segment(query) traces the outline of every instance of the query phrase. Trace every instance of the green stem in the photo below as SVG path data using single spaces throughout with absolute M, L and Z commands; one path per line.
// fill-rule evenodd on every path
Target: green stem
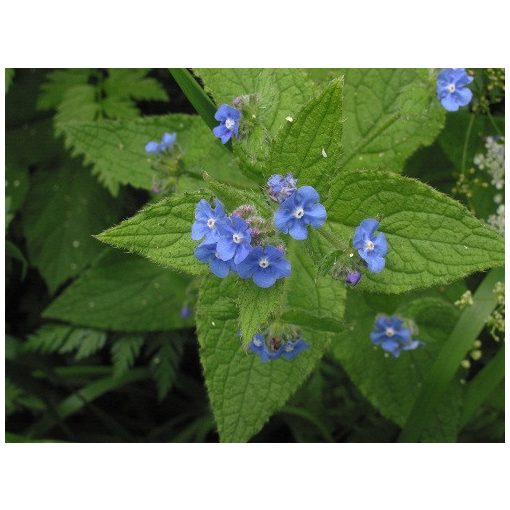
M 466 132 L 463 149 L 462 159 L 462 163 L 461 172 L 463 176 L 465 172 L 466 161 L 467 157 L 467 151 L 469 143 L 469 138 L 470 138 L 475 116 L 474 114 L 471 114 L 470 118 Z
M 493 291 L 496 283 L 504 280 L 504 269 L 494 269 L 487 274 L 474 295 L 473 304 L 464 310 L 448 339 L 441 349 L 437 358 L 426 376 L 423 385 L 399 438 L 399 442 L 417 442 L 432 419 L 434 411 L 455 375 L 461 362 L 482 330 L 490 314 L 497 304 L 497 298 Z
M 333 233 L 323 228 L 316 230 L 325 238 L 337 249 L 342 252 L 344 252 L 348 251 L 349 247 L 340 241 Z
M 462 428 L 472 419 L 476 412 L 493 392 L 504 378 L 505 362 L 504 345 L 502 345 L 498 352 L 491 360 L 466 387 L 466 393 L 464 398 L 461 418 L 460 422 Z
M 489 110 L 487 113 L 487 114 L 490 121 L 495 130 L 499 136 L 503 137 L 504 135 L 501 131 L 499 127 L 497 125 L 494 119 L 494 118 L 490 112 Z

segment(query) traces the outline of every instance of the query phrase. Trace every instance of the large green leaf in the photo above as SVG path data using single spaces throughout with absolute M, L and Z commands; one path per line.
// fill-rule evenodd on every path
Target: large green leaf
M 222 103 L 231 103 L 237 96 L 251 95 L 254 101 L 248 114 L 252 117 L 244 120 L 250 124 L 250 131 L 248 136 L 242 136 L 240 140 L 234 142 L 234 152 L 243 162 L 242 169 L 248 172 L 251 177 L 261 182 L 263 173 L 269 154 L 269 144 L 284 123 L 289 122 L 285 119 L 295 116 L 314 93 L 314 87 L 304 71 L 299 69 L 196 69 L 195 71 L 203 81 L 206 91 L 210 93 L 218 105 Z
M 74 154 L 84 155 L 86 164 L 93 164 L 93 172 L 99 179 L 113 194 L 117 193 L 120 185 L 129 184 L 135 187 L 146 189 L 152 189 L 155 172 L 151 165 L 151 160 L 145 152 L 145 146 L 149 140 L 160 140 L 164 132 L 177 132 L 177 145 L 183 150 L 183 166 L 199 185 L 201 173 L 205 170 L 214 177 L 239 187 L 245 187 L 250 183 L 240 172 L 233 157 L 221 147 L 214 143 L 214 137 L 198 116 L 171 114 L 173 115 L 155 116 L 129 121 L 73 122 L 60 124 L 65 134 L 67 144 L 71 146 Z
M 195 192 L 169 197 L 149 205 L 129 219 L 97 236 L 98 239 L 113 246 L 143 255 L 151 260 L 164 266 L 179 271 L 183 271 L 193 275 L 207 274 L 209 271 L 207 265 L 201 263 L 194 257 L 194 250 L 197 243 L 191 239 L 191 227 L 194 221 L 194 213 L 197 202 L 207 194 Z
M 101 328 L 118 331 L 155 331 L 176 329 L 192 325 L 191 321 L 180 318 L 180 310 L 185 299 L 185 292 L 189 281 L 186 277 L 172 272 L 140 257 L 109 250 L 98 258 L 91 268 L 82 275 L 57 298 L 44 312 L 44 317 L 58 319 L 77 325 Z
M 348 293 L 345 322 L 345 328 L 335 340 L 333 347 L 334 356 L 340 362 L 363 395 L 385 416 L 399 425 L 403 426 L 419 393 L 425 377 L 439 351 L 456 323 L 458 311 L 444 299 L 429 297 L 407 302 L 414 296 L 401 296 L 392 302 L 390 307 L 386 306 L 385 313 L 396 313 L 403 318 L 414 320 L 420 332 L 415 336 L 426 343 L 414 351 L 402 352 L 399 358 L 395 359 L 373 345 L 369 337 L 377 314 L 383 311 L 375 304 L 370 302 L 359 292 L 353 291 Z M 436 441 L 454 441 L 456 436 L 460 411 L 460 384 L 457 380 L 448 390 L 436 412 L 435 420 L 427 432 L 425 440 Z
M 238 332 L 238 309 L 239 289 L 235 277 L 231 276 L 224 280 L 209 275 L 201 289 L 196 317 L 200 346 L 200 354 L 212 407 L 214 412 L 221 440 L 227 442 L 245 442 L 258 431 L 274 412 L 281 408 L 302 383 L 321 357 L 332 339 L 331 322 L 340 321 L 343 311 L 345 291 L 343 285 L 332 285 L 330 281 L 320 280 L 316 285 L 312 269 L 312 262 L 301 250 L 299 255 L 291 253 L 292 273 L 285 286 L 287 293 L 282 295 L 283 309 L 293 312 L 294 305 L 307 308 L 308 314 L 292 313 L 286 322 L 300 327 L 304 338 L 311 344 L 311 349 L 305 351 L 292 361 L 280 359 L 264 364 L 256 355 L 244 352 Z
M 379 229 L 386 234 L 388 245 L 385 269 L 380 273 L 366 273 L 360 285 L 361 289 L 384 293 L 398 293 L 418 288 L 422 288 L 449 282 L 475 272 L 504 264 L 504 240 L 496 231 L 484 225 L 467 211 L 461 204 L 418 181 L 386 172 L 368 171 L 341 172 L 333 182 L 325 206 L 328 213 L 328 223 L 343 242 L 350 242 L 357 225 L 366 218 L 382 218 Z
M 52 293 L 67 279 L 77 274 L 98 255 L 103 247 L 91 236 L 118 220 L 119 207 L 97 181 L 81 167 L 69 163 L 60 168 L 49 171 L 40 171 L 35 174 L 23 210 L 23 226 L 27 242 L 28 253 L 31 263 L 38 268 Z
M 418 147 L 431 144 L 443 127 L 445 114 L 435 95 L 435 71 L 427 69 L 340 69 L 327 71 L 320 79 L 344 75 L 343 126 L 343 144 L 344 154 L 342 162 L 343 169 L 381 169 L 399 171 L 403 168 L 405 161 Z
M 280 131 L 271 149 L 268 173 L 283 173 L 292 172 L 302 183 L 316 187 L 319 192 L 327 191 L 329 186 L 329 180 L 339 167 L 342 150 L 342 79 L 336 79 L 329 83 L 319 95 L 308 102 L 292 121 L 288 121 Z

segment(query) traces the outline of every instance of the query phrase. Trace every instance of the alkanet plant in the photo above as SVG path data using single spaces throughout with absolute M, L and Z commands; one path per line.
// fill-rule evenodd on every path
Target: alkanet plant
M 125 183 L 154 193 L 148 203 L 137 213 L 96 235 L 99 240 L 119 250 L 101 258 L 90 269 L 90 280 L 114 278 L 119 264 L 119 280 L 136 273 L 172 293 L 170 279 L 175 282 L 175 300 L 146 297 L 142 287 L 138 306 L 127 308 L 126 316 L 154 305 L 155 318 L 149 326 L 131 317 L 120 326 L 123 332 L 169 330 L 164 313 L 172 314 L 172 324 L 196 325 L 201 363 L 218 432 L 222 441 L 248 441 L 285 404 L 326 356 L 339 362 L 363 396 L 386 418 L 403 429 L 416 418 L 415 405 L 427 390 L 427 375 L 446 357 L 443 347 L 455 343 L 456 325 L 462 318 L 454 302 L 465 292 L 464 277 L 504 266 L 504 243 L 498 223 L 492 197 L 486 214 L 474 209 L 483 199 L 477 194 L 469 205 L 476 214 L 440 187 L 442 166 L 435 167 L 432 149 L 438 146 L 453 159 L 457 158 L 456 130 L 448 131 L 444 122 L 459 122 L 476 94 L 471 71 L 463 69 L 335 70 L 314 73 L 297 69 L 195 69 L 184 91 L 200 115 L 151 116 L 130 122 L 64 123 L 60 128 L 73 148 L 94 164 L 94 171 L 112 192 Z M 46 317 L 93 327 L 114 328 L 106 315 L 97 313 L 100 290 L 88 287 L 88 280 L 77 279 L 45 312 Z M 441 399 L 426 418 L 420 439 L 433 440 L 456 436 L 461 420 L 457 404 L 463 393 L 459 380 L 450 374 Z M 487 167 L 487 184 L 500 190 L 504 138 L 494 133 L 488 157 L 468 147 L 473 125 L 468 124 L 467 141 L 458 165 L 464 185 L 469 174 L 466 161 L 469 156 L 480 171 Z M 72 315 L 80 295 L 86 296 L 89 319 Z M 142 269 L 121 260 L 127 251 L 144 257 Z M 125 342 L 126 352 L 139 352 L 138 342 L 131 338 Z M 411 162 L 418 155 L 421 166 L 414 174 Z M 110 148 L 108 154 L 95 143 L 96 138 Z M 476 350 L 473 338 L 463 357 Z M 475 328 L 462 337 L 480 334 Z M 488 278 L 500 278 L 499 273 L 490 272 Z M 500 315 L 491 322 L 501 325 Z

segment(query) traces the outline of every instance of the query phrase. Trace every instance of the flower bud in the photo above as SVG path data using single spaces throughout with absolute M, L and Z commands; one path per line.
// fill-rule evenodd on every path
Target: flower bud
M 351 271 L 346 275 L 345 280 L 346 285 L 355 286 L 360 282 L 362 276 L 360 272 L 358 271 Z

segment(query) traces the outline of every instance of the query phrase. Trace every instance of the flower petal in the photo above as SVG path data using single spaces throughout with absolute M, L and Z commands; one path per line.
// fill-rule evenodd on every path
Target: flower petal
M 260 269 L 253 274 L 253 280 L 258 287 L 265 288 L 271 287 L 275 283 L 277 279 L 276 275 L 271 271 L 267 269 Z
M 374 253 L 379 256 L 384 256 L 387 254 L 387 250 L 388 250 L 386 238 L 384 233 L 379 233 L 375 239 L 374 242 Z
M 369 271 L 376 273 L 380 272 L 384 269 L 385 265 L 385 261 L 384 257 L 377 256 L 372 254 L 372 255 L 365 258 L 363 257 L 366 261 L 367 262 Z
M 321 204 L 315 204 L 311 209 L 306 211 L 305 217 L 314 228 L 318 228 L 323 225 L 326 220 L 327 216 L 325 207 Z
M 289 232 L 288 232 L 290 236 L 297 240 L 303 240 L 307 238 L 308 236 L 308 232 L 305 224 L 301 221 L 295 221 L 291 227 L 290 226 Z
M 228 275 L 230 267 L 230 264 L 221 260 L 216 257 L 213 257 L 210 262 L 210 268 L 212 272 L 212 273 L 221 278 L 225 278 Z
M 237 245 L 233 242 L 231 238 L 222 237 L 218 240 L 216 249 L 217 255 L 221 260 L 225 261 L 229 260 L 233 258 L 235 254 Z

